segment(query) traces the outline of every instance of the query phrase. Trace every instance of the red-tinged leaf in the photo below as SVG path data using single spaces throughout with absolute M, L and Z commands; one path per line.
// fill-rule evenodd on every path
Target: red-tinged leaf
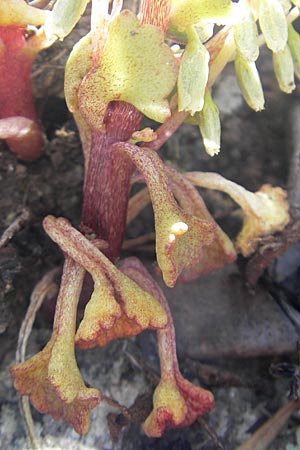
M 162 31 L 153 25 L 141 23 L 134 13 L 125 10 L 114 18 L 110 23 L 108 36 L 105 47 L 99 58 L 99 63 L 90 70 L 83 79 L 78 93 L 80 111 L 92 130 L 100 130 L 103 126 L 103 120 L 108 103 L 112 101 L 125 101 L 131 104 L 144 114 L 154 120 L 162 122 L 171 114 L 167 98 L 175 85 L 178 71 L 177 62 L 171 50 L 164 42 L 164 36 Z

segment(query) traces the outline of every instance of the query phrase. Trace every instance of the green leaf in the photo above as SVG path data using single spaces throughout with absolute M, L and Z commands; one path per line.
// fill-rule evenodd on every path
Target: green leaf
M 57 0 L 50 14 L 48 14 L 44 27 L 45 33 L 48 40 L 50 40 L 54 37 L 63 40 L 72 30 L 82 15 L 86 7 L 90 0 Z
M 190 29 L 188 35 L 188 43 L 183 54 L 179 70 L 178 81 L 178 107 L 179 111 L 187 111 L 194 115 L 195 113 L 203 108 L 205 90 L 208 78 L 209 69 L 208 65 L 209 59 L 209 53 L 205 47 L 201 42 L 195 30 Z
M 170 25 L 177 27 L 179 31 L 184 30 L 190 26 L 203 22 L 222 24 L 226 23 L 232 12 L 232 2 L 229 0 L 213 0 L 215 1 L 207 0 L 173 0 L 170 17 Z
M 136 16 L 131 11 L 124 11 L 110 23 L 108 38 L 103 52 L 99 59 L 99 64 L 89 71 L 83 80 L 79 90 L 79 104 L 81 112 L 92 129 L 100 129 L 107 105 L 110 101 L 119 100 L 125 101 L 131 104 L 148 117 L 161 123 L 170 116 L 170 108 L 166 98 L 172 90 L 176 82 L 178 69 L 178 64 L 171 50 L 163 41 L 163 34 L 159 28 L 148 24 L 142 25 Z

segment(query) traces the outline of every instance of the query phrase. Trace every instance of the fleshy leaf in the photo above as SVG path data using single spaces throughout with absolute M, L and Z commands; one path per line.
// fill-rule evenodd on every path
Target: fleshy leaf
M 159 28 L 148 24 L 142 25 L 136 16 L 131 11 L 123 11 L 110 22 L 107 42 L 99 60 L 99 64 L 91 69 L 84 78 L 79 91 L 79 103 L 81 112 L 92 129 L 97 130 L 101 129 L 106 108 L 109 102 L 115 100 L 122 100 L 131 104 L 148 117 L 162 123 L 170 114 L 170 109 L 166 98 L 172 90 L 176 82 L 178 68 L 176 60 L 171 50 L 163 41 L 163 33 Z
M 90 422 L 89 417 L 90 410 L 98 404 L 101 398 L 99 391 L 85 386 L 76 363 L 74 349 L 74 340 L 76 320 L 77 306 L 83 279 L 84 270 L 68 257 L 65 263 L 63 277 L 57 305 L 52 338 L 43 350 L 25 362 L 16 365 L 11 368 L 12 375 L 15 379 L 15 387 L 22 395 L 29 395 L 31 401 L 38 411 L 49 414 L 56 420 L 63 419 L 66 423 L 71 423 L 79 434 L 84 434 L 88 432 Z
M 260 190 L 255 193 L 250 192 L 241 186 L 233 182 L 226 179 L 220 175 L 215 173 L 191 172 L 184 175 L 195 185 L 210 189 L 215 189 L 227 193 L 242 209 L 245 217 L 243 227 L 236 240 L 236 248 L 245 256 L 249 256 L 254 252 L 257 246 L 259 238 L 283 230 L 289 221 L 287 194 L 284 190 L 279 187 L 273 187 L 267 184 L 262 186 Z
M 136 335 L 144 329 L 156 329 L 164 327 L 167 319 L 164 310 L 155 298 L 143 290 L 132 280 L 115 267 L 95 246 L 65 220 L 48 216 L 44 221 L 44 228 L 51 238 L 60 246 L 62 250 L 85 268 L 92 275 L 95 285 L 94 291 L 91 298 L 92 303 L 87 305 L 87 310 L 76 336 L 77 343 L 82 347 L 89 347 L 97 345 L 104 345 L 111 340 L 116 338 Z
M 44 28 L 47 39 L 51 40 L 54 37 L 63 40 L 72 30 L 76 24 L 79 20 L 85 9 L 90 0 L 76 0 L 75 2 L 72 0 L 56 0 L 53 8 L 50 14 L 49 13 L 45 22 Z
M 92 67 L 92 55 L 91 36 L 89 32 L 88 34 L 81 38 L 74 46 L 66 64 L 64 85 L 65 95 L 66 101 L 68 108 L 72 113 L 78 110 L 78 90 L 83 78 L 86 74 Z
M 205 22 L 221 24 L 225 24 L 229 17 L 232 11 L 232 2 L 229 0 L 217 0 L 213 1 L 209 0 L 173 0 L 172 5 L 170 19 L 170 26 L 176 26 L 180 32 L 191 26 L 201 22 Z
M 91 144 L 91 132 L 90 128 L 80 112 L 78 104 L 78 91 L 83 78 L 92 66 L 92 54 L 91 37 L 89 33 L 77 42 L 73 48 L 66 65 L 65 71 L 64 88 L 66 101 L 69 111 L 73 113 L 80 135 L 80 137 L 83 147 L 83 151 L 85 159 L 85 170 L 87 170 L 89 161 L 89 156 Z
M 138 259 L 133 257 L 125 260 L 122 265 L 122 270 L 133 279 L 145 290 L 152 294 L 160 303 L 166 312 L 168 319 L 167 326 L 163 329 L 158 331 L 158 340 L 161 371 L 161 379 L 154 392 L 153 405 L 153 410 L 148 417 L 143 425 L 143 428 L 147 435 L 153 437 L 160 437 L 164 431 L 170 428 L 189 426 L 196 420 L 198 416 L 207 413 L 214 405 L 214 401 L 212 393 L 200 387 L 195 386 L 187 380 L 183 378 L 179 370 L 176 352 L 175 333 L 174 326 L 170 310 L 166 299 L 163 293 L 157 284 L 139 261 Z
M 200 111 L 203 107 L 205 90 L 208 79 L 208 74 L 209 70 L 208 66 L 209 60 L 209 53 L 205 47 L 201 42 L 196 31 L 192 27 L 188 34 L 188 42 L 185 48 L 180 64 L 178 79 L 178 111 L 187 111 L 194 115 L 196 111 Z
M 164 280 L 168 287 L 173 287 L 178 277 L 184 268 L 190 267 L 198 262 L 201 257 L 202 249 L 203 245 L 207 245 L 212 242 L 215 232 L 215 227 L 214 223 L 193 216 L 187 213 L 179 207 L 175 200 L 169 185 L 168 177 L 165 172 L 164 164 L 155 151 L 145 148 L 141 148 L 128 143 L 116 144 L 121 151 L 125 151 L 137 168 L 142 174 L 148 187 L 154 211 L 156 238 L 156 249 L 157 259 L 159 266 L 162 271 Z
M 14 25 L 21 26 L 19 25 L 27 26 L 28 24 L 37 26 L 44 24 L 44 23 L 49 12 L 34 7 L 27 4 L 25 0 L 0 0 L 0 26 L 7 26 Z

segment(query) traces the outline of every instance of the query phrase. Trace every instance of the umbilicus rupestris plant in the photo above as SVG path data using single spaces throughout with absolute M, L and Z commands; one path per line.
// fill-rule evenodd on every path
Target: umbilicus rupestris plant
M 214 406 L 212 393 L 185 380 L 180 373 L 176 355 L 174 326 L 167 301 L 155 281 L 136 258 L 118 261 L 126 226 L 150 200 L 154 211 L 157 261 L 166 285 L 172 288 L 178 279 L 188 281 L 215 270 L 236 259 L 237 251 L 248 257 L 254 251 L 258 238 L 282 230 L 289 221 L 288 204 L 284 190 L 265 185 L 254 194 L 214 173 L 180 173 L 165 163 L 156 152 L 186 119 L 199 125 L 206 151 L 212 156 L 220 151 L 220 126 L 218 109 L 212 98 L 211 87 L 227 63 L 234 60 L 240 86 L 246 101 L 254 110 L 261 110 L 264 104 L 263 93 L 255 63 L 259 53 L 259 43 L 264 40 L 274 53 L 274 66 L 280 87 L 287 91 L 291 86 L 293 59 L 297 70 L 299 36 L 293 28 L 288 35 L 288 26 L 300 13 L 290 5 L 285 11 L 278 0 L 241 1 L 235 5 L 229 0 L 210 1 L 206 0 L 142 0 L 138 15 L 122 8 L 122 1 L 115 0 L 109 8 L 109 0 L 92 0 L 91 31 L 75 45 L 66 66 L 65 79 L 66 100 L 78 126 L 85 159 L 84 195 L 80 231 L 76 230 L 66 219 L 49 216 L 44 219 L 44 229 L 65 254 L 65 261 L 55 316 L 53 335 L 45 348 L 26 362 L 16 365 L 11 369 L 16 388 L 21 394 L 30 396 L 31 402 L 40 411 L 72 424 L 79 434 L 87 433 L 89 426 L 89 412 L 104 398 L 99 391 L 85 386 L 75 360 L 74 345 L 85 348 L 105 345 L 112 340 L 136 335 L 146 329 L 157 330 L 159 355 L 161 363 L 161 379 L 154 392 L 152 411 L 142 426 L 147 435 L 158 437 L 168 428 L 188 426 Z M 195 186 L 222 190 L 233 197 L 245 214 L 244 224 L 235 245 L 213 219 Z M 80 323 L 76 330 L 76 314 L 79 297 L 87 276 L 92 279 L 94 288 Z M 140 128 L 143 115 L 161 124 L 156 131 Z M 129 200 L 131 184 L 135 181 L 145 183 L 146 187 Z M 77 2 L 66 0 L 55 4 L 70 7 Z M 220 30 L 214 34 L 214 24 L 221 25 Z M 257 19 L 263 34 L 258 37 Z M 177 53 L 170 46 L 177 44 Z M 82 11 L 87 2 L 82 2 Z

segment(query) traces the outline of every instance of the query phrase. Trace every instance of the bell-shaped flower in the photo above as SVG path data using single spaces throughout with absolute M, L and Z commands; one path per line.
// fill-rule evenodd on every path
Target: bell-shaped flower
M 161 123 L 171 114 L 167 98 L 176 83 L 178 68 L 177 62 L 171 50 L 164 42 L 164 34 L 159 28 L 149 24 L 141 24 L 134 13 L 124 10 L 110 22 L 107 40 L 98 64 L 88 71 L 81 84 L 78 92 L 79 107 L 82 114 L 92 130 L 101 130 L 104 116 L 108 103 L 115 100 L 128 102 L 148 117 Z
M 238 22 L 234 27 L 234 38 L 238 53 L 243 58 L 248 61 L 256 61 L 259 55 L 258 31 L 255 18 L 251 9 L 246 3 L 236 5 L 239 9 L 239 18 Z
M 200 195 L 190 181 L 183 175 L 178 172 L 173 168 L 167 166 L 167 171 L 171 184 L 172 190 L 181 207 L 187 212 L 192 215 L 209 221 L 215 223 L 216 231 L 213 241 L 207 245 L 204 245 L 201 251 L 201 257 L 197 263 L 190 267 L 184 269 L 180 275 L 179 280 L 185 282 L 190 281 L 221 268 L 226 264 L 233 262 L 237 256 L 233 244 L 229 238 L 214 220 L 207 209 L 205 204 Z
M 273 62 L 274 70 L 279 87 L 283 92 L 287 93 L 291 93 L 295 89 L 294 72 L 294 66 L 292 54 L 290 49 L 288 45 L 286 45 L 283 50 L 273 53 Z
M 168 322 L 165 328 L 158 331 L 158 342 L 161 371 L 161 379 L 155 390 L 153 398 L 153 410 L 147 418 L 143 425 L 143 429 L 148 436 L 155 437 L 160 437 L 166 429 L 180 427 L 189 426 L 196 420 L 198 416 L 207 413 L 214 405 L 214 401 L 212 393 L 200 387 L 195 386 L 183 377 L 179 370 L 176 353 L 175 334 L 173 322 L 169 307 L 166 298 L 159 287 L 139 261 L 137 258 L 127 258 L 122 265 L 122 270 L 144 289 L 152 294 L 160 303 L 163 307 L 168 317 Z
M 126 153 L 143 176 L 148 187 L 154 211 L 156 239 L 156 252 L 158 264 L 163 274 L 164 280 L 168 287 L 173 287 L 179 275 L 185 268 L 190 267 L 197 263 L 201 258 L 201 250 L 203 245 L 207 245 L 212 242 L 215 234 L 215 224 L 205 219 L 201 219 L 185 212 L 177 203 L 172 193 L 164 165 L 157 153 L 152 150 L 145 148 L 141 148 L 128 143 L 115 144 L 120 150 Z
M 23 395 L 28 395 L 32 403 L 39 412 L 50 414 L 56 420 L 61 419 L 73 425 L 74 429 L 80 434 L 84 434 L 88 432 L 90 422 L 89 413 L 101 400 L 101 395 L 98 390 L 86 387 L 78 369 L 75 358 L 74 343 L 77 307 L 84 274 L 84 269 L 68 257 L 65 262 L 60 292 L 58 297 L 52 337 L 44 349 L 30 359 L 11 368 L 11 373 L 15 380 L 14 384 L 16 389 Z
M 244 98 L 250 108 L 251 108 L 255 111 L 261 111 L 264 107 L 264 95 L 259 74 L 254 61 L 248 61 L 241 56 L 237 54 L 234 64 L 238 83 Z
M 188 32 L 188 41 L 182 56 L 180 64 L 177 84 L 178 96 L 178 111 L 187 111 L 192 115 L 202 110 L 204 102 L 204 94 L 208 79 L 209 67 L 208 68 L 209 58 L 209 53 L 205 47 L 201 42 L 195 29 L 191 27 Z
M 271 49 L 274 52 L 278 52 L 284 49 L 286 45 L 288 36 L 287 20 L 285 14 L 284 9 L 280 0 L 259 0 L 259 6 L 258 10 L 259 24 L 265 39 L 267 47 Z
M 139 287 L 136 283 L 119 270 L 87 239 L 64 219 L 59 219 L 49 216 L 44 221 L 44 228 L 51 238 L 59 245 L 62 250 L 85 268 L 91 274 L 94 281 L 94 290 L 90 300 L 86 307 L 84 316 L 76 334 L 76 342 L 82 349 L 98 345 L 104 345 L 113 339 L 135 335 L 146 329 L 158 329 L 165 326 L 167 318 L 163 308 L 153 296 Z
M 286 191 L 278 187 L 273 187 L 267 184 L 262 186 L 258 192 L 254 193 L 250 192 L 241 186 L 233 182 L 226 179 L 220 175 L 215 173 L 191 172 L 185 175 L 194 185 L 205 188 L 219 190 L 228 194 L 242 208 L 244 215 L 244 224 L 236 240 L 236 248 L 245 256 L 249 256 L 254 252 L 261 237 L 283 230 L 289 221 L 288 204 Z
M 205 149 L 209 156 L 213 156 L 219 153 L 221 144 L 221 126 L 218 107 L 217 106 L 212 99 L 210 91 L 207 89 L 205 94 L 204 101 L 204 105 L 202 111 L 198 113 L 196 118 L 199 126 Z
M 294 66 L 294 70 L 296 75 L 299 80 L 300 78 L 300 37 L 299 33 L 295 30 L 292 24 L 291 23 L 288 27 L 288 44 L 292 57 Z

